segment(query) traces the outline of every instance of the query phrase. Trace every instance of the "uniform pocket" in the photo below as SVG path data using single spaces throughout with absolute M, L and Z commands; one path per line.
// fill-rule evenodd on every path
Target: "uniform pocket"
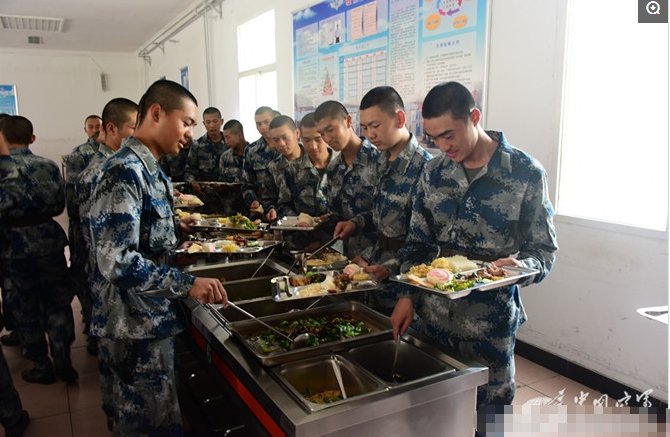
M 172 208 L 168 201 L 164 199 L 151 198 L 152 216 L 149 233 L 150 237 L 149 243 L 152 250 L 170 250 L 176 245 L 177 241 L 175 230 L 175 223 Z

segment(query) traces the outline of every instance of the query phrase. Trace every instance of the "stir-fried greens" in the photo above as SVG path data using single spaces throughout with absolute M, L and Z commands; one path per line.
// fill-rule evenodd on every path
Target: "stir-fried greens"
M 256 230 L 258 227 L 257 223 L 255 223 L 245 216 L 239 213 L 236 214 L 228 218 L 229 222 L 234 226 L 250 230 Z
M 303 393 L 303 396 L 309 401 L 313 403 L 321 404 L 325 404 L 339 401 L 343 399 L 342 392 L 338 389 L 339 390 L 326 390 L 313 394 L 308 393 L 310 392 Z

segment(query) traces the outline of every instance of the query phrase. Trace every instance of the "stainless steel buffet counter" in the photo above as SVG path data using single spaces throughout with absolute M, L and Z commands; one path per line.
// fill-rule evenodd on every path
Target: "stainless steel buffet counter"
M 269 436 L 353 436 L 357 435 L 412 436 L 472 436 L 475 424 L 476 387 L 487 382 L 488 370 L 479 364 L 464 362 L 447 355 L 422 340 L 417 333 L 411 332 L 403 338 L 400 349 L 401 374 L 406 377 L 398 380 L 389 377 L 386 366 L 380 364 L 392 360 L 394 346 L 389 330 L 366 341 L 325 351 L 318 356 L 302 355 L 294 361 L 275 366 L 265 366 L 229 329 L 228 323 L 240 315 L 230 308 L 218 310 L 188 299 L 184 306 L 190 319 L 189 333 L 210 363 L 227 382 L 229 387 L 251 412 Z M 280 263 L 271 260 L 253 280 L 230 273 L 256 269 L 261 261 L 252 260 L 215 266 L 199 266 L 187 268 L 193 274 L 222 278 L 232 300 L 258 316 L 287 312 L 294 308 L 305 308 L 311 301 L 272 302 L 269 289 L 263 296 L 260 278 L 270 279 L 275 270 L 286 274 L 286 268 Z M 314 404 L 302 398 L 303 385 L 309 381 L 323 387 L 334 383 L 330 365 L 339 365 L 350 397 L 327 405 Z

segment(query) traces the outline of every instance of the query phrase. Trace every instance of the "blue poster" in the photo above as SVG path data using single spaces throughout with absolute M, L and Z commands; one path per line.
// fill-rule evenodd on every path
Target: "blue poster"
M 421 140 L 422 124 L 420 109 L 424 96 L 436 84 L 447 81 L 459 81 L 470 89 L 479 106 L 484 94 L 488 21 L 486 0 L 326 0 L 293 13 L 295 116 L 297 120 L 326 100 L 337 100 L 344 104 L 354 119 L 354 126 L 358 127 L 358 106 L 363 95 L 372 88 L 382 85 L 394 86 L 405 102 L 408 128 Z
M 190 90 L 189 85 L 189 71 L 188 66 L 186 66 L 180 69 L 180 75 L 181 85 L 186 88 Z
M 0 85 L 0 113 L 5 113 L 11 115 L 18 115 L 18 105 L 16 93 L 16 87 L 13 85 Z

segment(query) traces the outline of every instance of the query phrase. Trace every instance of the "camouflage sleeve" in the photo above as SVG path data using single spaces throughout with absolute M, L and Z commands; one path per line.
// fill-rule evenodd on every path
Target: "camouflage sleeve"
M 90 224 L 98 267 L 104 278 L 122 290 L 136 293 L 143 291 L 158 289 L 172 289 L 177 295 L 185 297 L 195 278 L 167 265 L 159 265 L 146 258 L 139 252 L 140 242 L 140 218 L 142 214 L 142 195 L 141 182 L 135 172 L 122 165 L 113 165 L 101 174 L 94 191 L 91 209 Z
M 283 170 L 280 169 L 279 160 L 274 160 L 268 164 L 270 175 L 264 179 L 266 184 L 265 193 L 275 193 L 274 199 L 265 199 L 263 202 L 263 207 L 266 212 L 272 209 L 276 209 L 277 207 L 279 190 L 283 180 Z
M 247 206 L 250 206 L 258 197 L 255 190 L 257 185 L 256 176 L 253 168 L 252 153 L 252 147 L 248 146 L 245 150 L 242 177 L 242 192 L 243 198 Z
M 198 152 L 197 154 L 198 144 L 195 140 L 189 149 L 184 170 L 184 178 L 185 182 L 191 182 L 195 181 L 198 169 Z
M 295 205 L 290 187 L 294 186 L 295 182 L 294 176 L 290 165 L 284 171 L 282 183 L 279 188 L 278 192 L 277 211 L 278 217 L 289 216 L 297 216 L 298 214 L 295 209 Z
M 16 183 L 18 176 L 18 171 L 14 162 L 11 157 L 7 155 L 0 156 L 0 217 L 2 217 L 3 213 L 14 209 L 19 205 L 23 196 L 22 191 Z
M 547 276 L 551 270 L 555 261 L 558 248 L 555 229 L 553 223 L 554 209 L 548 195 L 548 186 L 546 173 L 542 170 L 533 174 L 533 178 L 529 183 L 521 207 L 519 228 L 522 233 L 520 237 L 520 250 L 517 258 L 527 267 L 536 269 L 541 272 L 535 276 L 533 282 L 539 282 Z

